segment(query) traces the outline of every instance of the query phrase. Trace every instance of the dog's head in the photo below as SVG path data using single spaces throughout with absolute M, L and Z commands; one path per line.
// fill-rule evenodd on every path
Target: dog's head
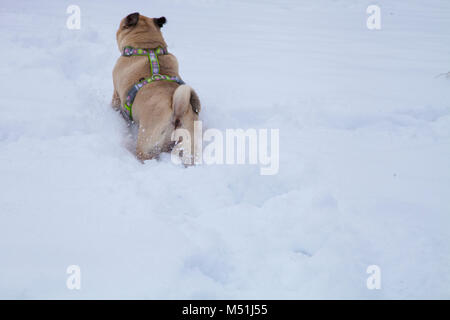
M 130 14 L 121 20 L 118 30 L 116 34 L 117 42 L 120 51 L 122 51 L 125 46 L 130 46 L 140 48 L 155 48 L 159 46 L 165 47 L 167 46 L 162 36 L 161 29 L 167 21 L 165 17 L 155 18 L 151 18 L 141 15 L 138 12 Z

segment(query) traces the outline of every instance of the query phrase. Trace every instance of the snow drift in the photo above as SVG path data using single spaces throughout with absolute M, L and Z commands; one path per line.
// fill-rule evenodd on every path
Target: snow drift
M 450 3 L 446 1 L 379 1 L 382 15 L 382 30 L 370 31 L 366 27 L 368 1 L 249 1 L 75 1 L 81 9 L 81 30 L 67 30 L 65 2 L 27 0 L 3 4 L 0 13 L 1 68 L 0 133 L 0 298 L 450 298 L 450 99 L 449 80 L 435 75 L 450 71 Z M 167 16 L 168 22 L 163 31 L 171 52 L 179 58 L 181 77 L 197 91 L 202 102 L 201 119 L 208 128 L 276 128 L 280 130 L 280 173 L 261 177 L 258 165 L 180 167 L 172 164 L 168 156 L 141 165 L 127 149 L 132 134 L 120 116 L 109 107 L 112 90 L 111 70 L 119 54 L 114 35 L 120 19 L 135 10 L 149 16 Z M 82 273 L 81 290 L 66 289 L 66 267 L 79 264 Z M 378 265 L 381 270 L 381 290 L 367 290 L 367 266 Z

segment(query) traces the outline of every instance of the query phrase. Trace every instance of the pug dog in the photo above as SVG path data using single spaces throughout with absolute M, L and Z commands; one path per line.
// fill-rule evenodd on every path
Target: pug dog
M 183 138 L 173 141 L 173 132 L 178 129 L 186 129 L 191 138 L 191 146 L 190 150 L 194 150 L 194 121 L 198 120 L 198 114 L 201 108 L 198 96 L 192 88 L 182 82 L 161 80 L 148 83 L 142 85 L 135 96 L 131 109 L 132 119 L 128 116 L 128 121 L 135 123 L 138 127 L 136 150 L 136 157 L 142 161 L 155 158 L 162 152 L 170 152 Z M 159 64 L 158 70 L 160 75 L 181 79 L 178 69 L 178 63 L 176 57 L 167 51 L 167 45 L 160 30 L 166 22 L 166 17 L 150 18 L 137 13 L 132 13 L 122 19 L 116 34 L 118 49 L 122 53 L 126 50 L 140 49 L 156 51 L 158 47 L 165 52 L 157 56 Z M 118 59 L 113 70 L 113 77 L 114 91 L 111 105 L 115 110 L 123 109 L 131 88 L 142 80 L 152 76 L 151 59 L 145 55 L 132 55 L 126 56 L 122 55 Z

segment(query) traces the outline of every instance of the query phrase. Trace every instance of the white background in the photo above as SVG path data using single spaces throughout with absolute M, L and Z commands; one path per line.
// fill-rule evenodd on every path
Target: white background
M 369 1 L 332 0 L 309 1 L 143 1 L 4 1 L 0 10 L 0 195 L 0 298 L 446 298 L 450 298 L 450 79 L 435 76 L 450 71 L 450 4 L 447 0 Z M 280 170 L 276 176 L 259 176 L 259 166 L 199 166 L 186 169 L 173 165 L 168 156 L 141 165 L 125 147 L 132 137 L 122 118 L 109 107 L 112 90 L 111 70 L 119 54 L 114 35 L 121 18 L 134 11 L 153 17 L 166 16 L 169 23 L 162 29 L 170 51 L 179 58 L 181 77 L 198 91 L 203 107 L 201 115 L 205 128 L 280 128 Z M 71 291 L 66 288 L 66 267 L 73 264 L 82 267 L 81 291 Z M 366 289 L 366 267 L 373 264 L 381 266 L 382 290 Z M 66 29 L 66 8 L 72 3 L 81 7 L 81 31 Z M 381 31 L 369 31 L 366 26 L 368 4 L 381 5 Z

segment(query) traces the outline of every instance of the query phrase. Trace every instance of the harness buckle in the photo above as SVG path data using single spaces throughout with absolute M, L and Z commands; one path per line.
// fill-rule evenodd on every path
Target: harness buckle
M 134 48 L 130 46 L 126 46 L 125 48 L 124 46 L 123 52 L 123 56 L 132 56 L 133 54 L 133 52 Z

